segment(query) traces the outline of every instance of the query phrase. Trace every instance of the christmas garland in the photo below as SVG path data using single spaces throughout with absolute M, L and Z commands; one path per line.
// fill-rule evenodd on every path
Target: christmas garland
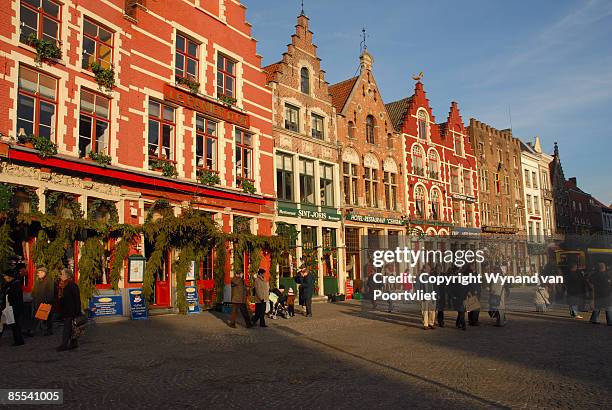
M 46 192 L 46 214 L 49 214 L 58 216 L 59 204 L 66 206 L 71 210 L 73 219 L 82 218 L 83 214 L 82 210 L 80 205 L 74 196 L 70 194 L 57 191 L 52 192 Z
M 109 225 L 113 225 L 117 224 L 119 220 L 117 207 L 114 201 L 107 200 L 101 199 L 94 199 L 88 207 L 87 219 L 94 221 L 98 213 L 102 210 L 106 209 L 109 214 L 109 219 L 105 223 Z

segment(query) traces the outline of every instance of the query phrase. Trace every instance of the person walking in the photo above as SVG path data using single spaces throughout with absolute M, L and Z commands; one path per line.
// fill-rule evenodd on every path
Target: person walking
M 246 327 L 251 329 L 252 325 L 246 304 L 248 292 L 248 288 L 244 281 L 244 274 L 241 272 L 235 274 L 231 281 L 231 297 L 232 309 L 228 325 L 233 328 L 236 328 L 236 319 L 239 311 L 240 312 L 245 322 Z
M 455 281 L 447 288 L 449 292 L 450 300 L 452 308 L 457 312 L 456 327 L 466 331 L 466 323 L 465 318 L 466 306 L 465 304 L 468 293 L 468 286 L 462 285 L 459 281 Z M 454 265 L 450 272 L 450 276 L 458 276 L 458 269 Z
M 445 317 L 444 312 L 445 308 L 450 305 L 449 298 L 449 294 L 447 286 L 444 282 L 437 286 L 438 294 L 438 300 L 436 301 L 437 317 L 437 323 L 439 327 L 443 328 L 445 325 L 444 321 Z M 446 276 L 443 266 L 437 263 L 433 273 L 440 277 L 444 277 Z
M 601 310 L 605 310 L 606 322 L 608 326 L 612 326 L 612 270 L 608 269 L 605 262 L 598 262 L 596 269 L 590 277 L 590 281 L 592 285 L 594 294 L 594 307 L 590 319 L 590 323 L 598 324 L 599 315 Z
M 267 301 L 268 303 L 270 289 L 269 286 L 269 282 L 265 278 L 266 269 L 260 268 L 254 281 L 255 297 L 255 315 L 252 319 L 253 325 L 259 320 L 260 327 L 267 327 L 265 320 L 265 312 Z
M 431 329 L 431 330 L 435 329 L 436 306 L 434 300 L 426 300 L 423 298 L 420 303 L 421 303 L 421 310 L 423 325 L 423 329 L 426 330 Z M 426 281 L 425 283 L 418 281 L 417 283 L 418 289 L 422 290 L 423 293 L 430 293 L 434 291 L 434 284 Z M 422 273 L 429 275 L 433 274 L 430 264 L 425 264 L 422 269 Z
M 501 280 L 489 283 L 489 316 L 495 320 L 494 326 L 499 327 L 505 326 L 506 322 L 505 309 L 506 311 L 506 301 L 508 294 L 506 287 L 502 284 Z M 500 278 L 506 276 L 504 270 L 503 271 L 499 265 L 494 265 L 493 271 L 500 274 Z
M 565 273 L 565 281 L 567 292 L 567 302 L 569 307 L 570 317 L 577 319 L 583 319 L 583 317 L 579 315 L 578 307 L 584 298 L 584 292 L 585 286 L 583 273 L 578 268 L 578 264 L 574 262 L 570 264 L 569 268 Z
M 54 281 L 49 277 L 47 269 L 43 266 L 38 266 L 36 274 L 37 278 L 32 293 L 32 306 L 34 315 L 36 314 L 41 304 L 47 304 L 53 306 L 55 299 Z M 35 319 L 35 325 L 32 331 L 35 332 L 38 328 L 42 328 L 44 323 L 45 327 L 43 335 L 47 336 L 53 334 L 53 321 L 52 319 L 53 311 L 51 310 L 46 320 Z
M 63 351 L 78 348 L 78 340 L 73 334 L 73 320 L 81 314 L 81 306 L 80 291 L 78 285 L 75 283 L 72 271 L 67 268 L 61 270 L 58 294 L 60 313 L 63 323 L 62 344 L 56 348 L 57 351 Z
M 466 309 L 468 312 L 468 324 L 471 326 L 479 326 L 479 317 L 481 305 L 480 303 L 481 289 L 481 283 L 471 283 L 468 287 L 468 293 L 466 297 Z M 466 276 L 476 274 L 474 265 L 470 263 L 465 265 L 463 271 L 463 275 Z
M 536 312 L 546 312 L 548 307 L 550 304 L 550 300 L 549 293 L 547 287 L 540 283 L 537 287 L 534 297 L 534 301 Z
M 306 267 L 303 267 L 296 278 L 296 283 L 300 284 L 302 289 L 304 304 L 306 308 L 306 317 L 312 317 L 312 300 L 314 289 L 314 276 L 310 273 Z
M 11 330 L 13 334 L 13 346 L 20 346 L 25 344 L 22 333 L 22 322 L 24 310 L 23 294 L 21 282 L 18 276 L 18 269 L 10 269 L 3 273 L 3 277 L 4 281 L 1 294 L 2 297 L 0 309 L 2 313 L 9 305 L 12 309 L 13 317 L 12 323 L 8 322 L 8 326 Z

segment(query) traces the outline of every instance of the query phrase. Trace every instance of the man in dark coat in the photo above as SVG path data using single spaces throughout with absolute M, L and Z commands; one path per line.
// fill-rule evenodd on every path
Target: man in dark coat
M 8 269 L 3 275 L 4 280 L 1 297 L 2 297 L 0 309 L 0 312 L 5 311 L 7 299 L 8 299 L 8 304 L 12 307 L 14 319 L 14 323 L 9 325 L 13 334 L 14 346 L 24 345 L 24 342 L 22 332 L 22 322 L 24 310 L 23 294 L 21 282 L 18 276 L 18 270 L 14 269 Z
M 57 349 L 59 352 L 78 347 L 77 339 L 73 335 L 73 319 L 81 314 L 81 308 L 80 291 L 77 284 L 74 281 L 72 271 L 66 268 L 62 270 L 60 277 L 59 298 L 60 314 L 64 324 L 62 343 Z
M 583 272 L 577 269 L 579 268 L 575 262 L 570 264 L 569 269 L 565 272 L 564 279 L 567 291 L 567 300 L 571 317 L 577 319 L 583 319 L 579 314 L 578 306 L 584 298 L 585 285 Z
M 601 308 L 605 310 L 607 326 L 612 326 L 612 271 L 608 269 L 604 262 L 598 262 L 596 269 L 590 277 L 590 283 L 592 284 L 594 295 L 594 308 L 590 319 L 590 323 L 597 324 Z
M 266 305 L 269 299 L 269 282 L 265 278 L 266 269 L 260 268 L 254 280 L 255 298 L 255 315 L 251 320 L 253 324 L 256 324 L 259 319 L 260 327 L 267 327 L 265 320 L 265 315 Z
M 34 315 L 42 303 L 53 306 L 55 299 L 55 285 L 53 279 L 49 276 L 46 268 L 40 265 L 37 269 L 37 277 L 32 294 L 32 305 Z M 51 311 L 46 321 L 45 320 L 46 328 L 44 331 L 44 335 L 53 335 L 52 326 L 52 316 L 53 312 Z M 37 319 L 35 320 L 36 328 L 43 323 Z
M 299 284 L 301 285 L 301 291 L 300 298 L 303 294 L 304 303 L 306 307 L 306 317 L 312 317 L 312 299 L 314 291 L 314 276 L 304 267 L 299 273 L 295 280 Z

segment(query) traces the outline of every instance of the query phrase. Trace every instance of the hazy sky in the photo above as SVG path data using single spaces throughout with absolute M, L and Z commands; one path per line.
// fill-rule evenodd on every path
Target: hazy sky
M 420 71 L 426 72 L 423 82 L 438 123 L 445 121 L 451 101 L 457 101 L 465 124 L 472 116 L 499 129 L 510 128 L 509 107 L 514 134 L 527 142 L 539 134 L 546 152 L 552 152 L 554 141 L 558 141 L 566 178 L 576 175 L 580 187 L 608 205 L 612 202 L 612 0 L 535 0 L 530 1 L 472 0 L 467 1 L 359 0 L 304 0 L 305 8 L 328 82 L 334 83 L 353 76 L 357 70 L 362 26 L 366 27 L 368 50 L 375 56 L 374 73 L 385 101 L 390 102 L 412 94 L 415 82 L 409 76 Z M 300 0 L 243 0 L 258 43 L 258 50 L 267 64 L 279 61 L 290 40 L 300 9 Z

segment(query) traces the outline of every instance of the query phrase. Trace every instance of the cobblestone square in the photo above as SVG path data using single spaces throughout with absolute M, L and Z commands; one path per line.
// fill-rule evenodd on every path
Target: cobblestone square
M 191 316 L 156 316 L 146 321 L 125 321 L 99 322 L 89 328 L 77 350 L 59 353 L 53 349 L 59 344 L 59 336 L 28 338 L 24 347 L 12 348 L 6 333 L 0 341 L 0 352 L 2 359 L 3 388 L 64 388 L 64 406 L 72 408 L 267 408 L 500 408 L 612 408 L 612 328 L 569 319 L 561 309 L 541 315 L 524 311 L 510 312 L 508 326 L 495 328 L 485 312 L 481 312 L 481 325 L 463 332 L 454 328 L 454 315 L 450 314 L 446 327 L 427 332 L 420 329 L 420 315 L 415 310 L 389 313 L 362 307 L 353 301 L 337 304 L 315 303 L 313 319 L 298 315 L 290 319 L 268 320 L 268 328 L 232 329 L 224 323 L 225 315 L 207 312 Z

